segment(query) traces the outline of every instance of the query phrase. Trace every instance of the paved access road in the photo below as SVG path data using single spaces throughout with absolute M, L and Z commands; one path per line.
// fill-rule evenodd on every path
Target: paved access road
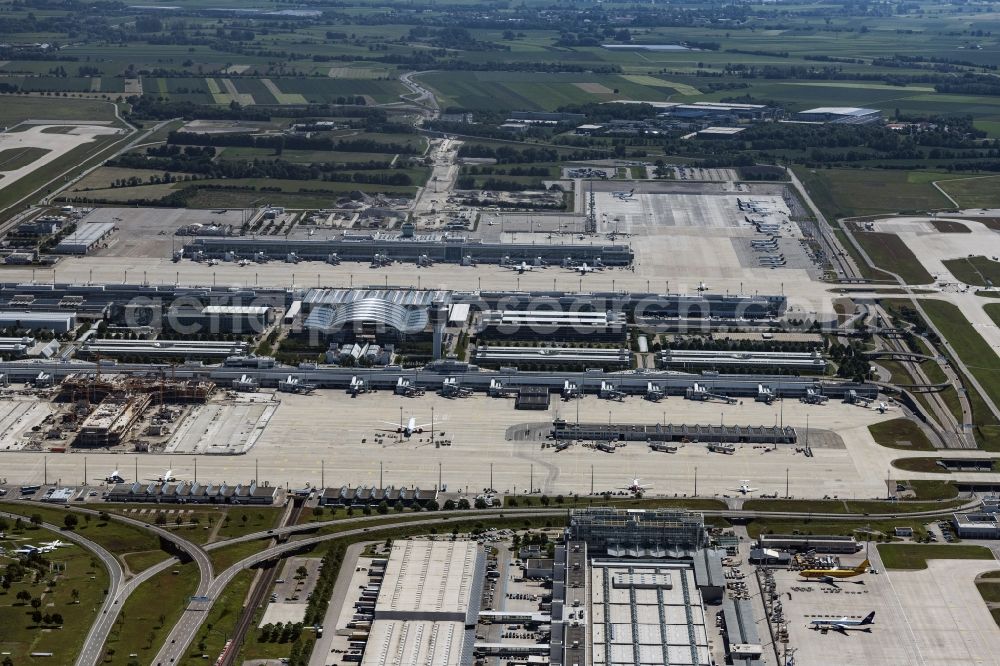
M 42 523 L 41 527 L 56 533 L 60 539 L 65 539 L 76 543 L 89 550 L 97 556 L 108 571 L 109 577 L 109 583 L 108 592 L 97 617 L 90 629 L 76 661 L 77 666 L 85 664 L 95 664 L 99 662 L 104 639 L 106 632 L 102 633 L 102 624 L 101 619 L 107 616 L 112 608 L 116 603 L 123 587 L 124 573 L 123 569 L 117 558 L 103 547 L 72 530 L 65 530 L 52 524 Z M 19 514 L 2 512 L 1 515 L 14 519 L 25 518 Z

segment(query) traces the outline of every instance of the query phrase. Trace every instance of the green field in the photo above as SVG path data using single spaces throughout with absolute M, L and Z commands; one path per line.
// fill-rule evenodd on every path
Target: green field
M 900 170 L 828 169 L 813 170 L 796 167 L 795 171 L 806 187 L 814 201 L 831 221 L 841 217 L 850 217 L 910 211 L 922 211 L 953 208 L 951 204 L 929 181 L 928 177 L 948 177 L 948 174 L 931 174 Z
M 973 256 L 956 259 L 943 260 L 944 265 L 958 281 L 968 284 L 982 287 L 991 286 L 1000 286 L 1000 263 L 984 256 Z
M 10 126 L 30 119 L 59 120 L 114 120 L 113 108 L 110 103 L 87 99 L 60 99 L 58 103 L 53 103 L 51 98 L 28 96 L 0 95 L 0 124 Z
M 52 663 L 73 663 L 93 620 L 95 613 L 103 602 L 109 582 L 106 570 L 92 553 L 74 544 L 45 555 L 43 560 L 60 569 L 47 571 L 36 583 L 28 576 L 18 581 L 12 581 L 11 589 L 0 591 L 0 653 L 9 654 L 15 664 L 39 663 L 29 657 L 30 652 L 40 651 L 53 652 Z M 60 614 L 64 623 L 58 630 L 53 623 L 44 628 L 35 624 L 31 617 L 32 607 L 17 599 L 16 595 L 24 590 L 43 602 L 39 609 L 44 614 Z M 12 540 L 0 541 L 5 548 L 16 548 L 24 544 L 55 539 L 60 535 L 39 529 L 8 533 Z
M 78 518 L 76 530 L 79 534 L 97 543 L 115 555 L 126 565 L 123 556 L 129 553 L 147 553 L 158 550 L 162 555 L 157 562 L 166 559 L 167 553 L 161 550 L 159 537 L 142 529 L 114 521 L 104 522 L 95 517 L 88 520 L 86 515 L 75 513 Z M 44 521 L 54 525 L 63 525 L 65 516 L 70 512 L 65 509 L 36 505 L 3 503 L 2 507 L 4 511 L 19 514 L 29 518 L 35 514 L 41 516 Z M 150 557 L 144 557 L 142 563 L 146 566 L 132 570 L 134 574 L 155 563 Z
M 40 148 L 29 147 L 25 148 L 0 150 L 0 171 L 12 171 L 26 167 L 50 152 L 49 150 Z
M 938 185 L 963 208 L 994 208 L 1000 206 L 1000 176 L 983 176 L 970 178 L 957 178 L 948 180 Z
M 974 328 L 955 305 L 939 300 L 927 299 L 921 301 L 921 305 L 934 324 L 982 386 L 987 395 L 994 404 L 1000 403 L 1000 365 L 997 361 L 997 354 Z M 986 412 L 985 405 L 980 412 L 973 403 L 975 422 L 980 429 L 988 422 L 982 412 Z M 974 392 L 970 391 L 970 401 L 973 397 Z
M 853 231 L 853 235 L 865 250 L 868 256 L 876 266 L 893 272 L 899 275 L 906 284 L 928 284 L 934 282 L 933 278 L 926 270 L 910 249 L 897 234 L 891 233 Z
M 915 422 L 907 418 L 899 418 L 870 425 L 868 429 L 877 443 L 888 448 L 911 450 L 929 451 L 934 449 L 926 435 Z
M 930 457 L 899 458 L 892 461 L 892 466 L 898 469 L 915 472 L 947 474 L 952 473 L 949 469 L 937 463 L 938 458 Z M 993 459 L 993 463 L 992 472 L 1000 472 L 1000 459 Z M 972 473 L 963 470 L 962 473 Z
M 988 548 L 974 545 L 948 544 L 878 544 L 878 550 L 886 569 L 903 570 L 919 570 L 927 568 L 927 560 L 936 559 L 989 560 L 994 559 L 993 552 Z
M 198 583 L 198 568 L 192 561 L 161 572 L 139 586 L 124 604 L 104 646 L 106 664 L 125 666 L 137 658 L 140 664 L 150 664 L 175 623 L 188 603 L 188 598 L 196 592 Z M 136 658 L 130 657 L 134 653 Z

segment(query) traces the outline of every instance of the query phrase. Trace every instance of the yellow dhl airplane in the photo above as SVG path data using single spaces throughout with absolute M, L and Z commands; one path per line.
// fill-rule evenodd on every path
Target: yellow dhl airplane
M 853 568 L 839 569 L 809 569 L 798 572 L 800 576 L 806 579 L 815 579 L 824 582 L 832 583 L 836 579 L 851 578 L 865 573 L 869 567 L 870 563 L 866 558 L 862 563 Z

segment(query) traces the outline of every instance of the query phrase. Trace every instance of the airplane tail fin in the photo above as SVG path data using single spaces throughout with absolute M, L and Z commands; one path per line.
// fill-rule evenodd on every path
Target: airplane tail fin
M 868 625 L 872 624 L 876 613 L 872 611 L 862 620 L 861 625 Z
M 864 573 L 870 567 L 870 562 L 867 558 L 853 570 L 858 573 Z

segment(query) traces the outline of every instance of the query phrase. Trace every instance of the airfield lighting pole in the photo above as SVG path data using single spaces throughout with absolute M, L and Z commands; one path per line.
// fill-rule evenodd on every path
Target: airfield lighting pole
M 694 497 L 697 497 L 698 492 L 697 489 L 697 478 L 698 470 L 697 466 L 695 466 L 694 471 Z
M 86 485 L 88 476 L 87 475 L 87 459 L 85 455 L 84 457 L 84 468 L 83 485 Z
M 43 456 L 43 485 L 47 485 L 47 456 Z
M 383 463 L 380 459 L 379 466 L 380 464 L 380 480 L 379 487 L 380 489 L 384 488 L 383 483 Z
M 400 406 L 400 419 L 399 423 L 400 433 L 404 432 L 403 431 L 403 408 L 404 407 Z
M 255 458 L 255 485 L 257 484 L 259 477 L 259 462 L 257 458 Z
M 533 476 L 533 465 L 532 463 L 530 467 L 529 488 L 529 495 L 534 493 Z
M 489 490 L 492 491 L 493 489 L 493 464 L 491 461 L 490 466 L 490 479 Z
M 789 469 L 790 468 L 786 467 L 786 488 L 785 499 L 789 499 Z
M 138 458 L 137 456 L 134 460 L 135 464 L 135 481 L 137 482 L 139 481 L 138 468 Z
M 592 463 L 591 468 L 591 474 L 590 495 L 593 496 L 594 494 L 594 467 Z
M 321 482 L 320 486 L 321 488 L 325 488 L 325 460 L 321 459 Z
M 438 464 L 439 472 L 438 488 L 437 486 L 438 491 L 442 491 L 441 490 L 443 486 L 442 481 L 442 464 L 439 460 Z
M 434 437 L 434 408 L 432 404 L 431 409 L 431 440 L 433 443 Z
M 194 460 L 194 482 L 197 483 L 197 457 L 195 457 Z

